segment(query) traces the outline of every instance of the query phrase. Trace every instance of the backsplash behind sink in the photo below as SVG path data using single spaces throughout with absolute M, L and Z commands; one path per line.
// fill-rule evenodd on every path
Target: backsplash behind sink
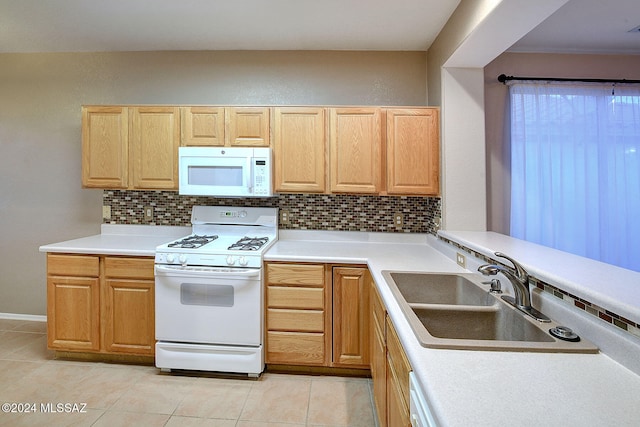
M 221 198 L 198 196 L 182 196 L 174 192 L 165 191 L 103 190 L 103 206 L 111 207 L 111 219 L 102 220 L 108 224 L 140 224 L 186 226 L 190 226 L 191 212 L 193 205 L 227 206 L 277 207 L 281 210 L 289 210 L 290 220 L 288 224 L 279 224 L 280 229 L 347 231 L 425 233 L 435 234 L 437 229 L 436 223 L 441 216 L 441 202 L 439 197 L 422 197 L 322 194 L 283 194 L 267 198 Z M 153 220 L 147 222 L 144 218 L 144 206 L 153 206 Z M 398 228 L 394 224 L 394 214 L 399 212 L 403 214 L 403 226 Z

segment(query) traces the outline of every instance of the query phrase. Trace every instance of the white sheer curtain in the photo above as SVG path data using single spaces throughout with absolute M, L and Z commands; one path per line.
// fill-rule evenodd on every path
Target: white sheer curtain
M 510 84 L 511 118 L 511 218 L 510 231 L 512 236 L 640 272 L 640 85 L 587 84 L 547 82 L 519 82 Z

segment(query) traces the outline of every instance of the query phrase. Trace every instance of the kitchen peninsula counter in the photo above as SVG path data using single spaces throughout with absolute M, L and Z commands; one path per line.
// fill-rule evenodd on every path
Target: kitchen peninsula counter
M 600 426 L 604 425 L 633 426 L 640 424 L 640 408 L 637 404 L 637 397 L 640 393 L 640 376 L 603 353 L 585 354 L 450 350 L 425 348 L 419 344 L 383 276 L 382 270 L 396 270 L 438 272 L 469 272 L 453 262 L 450 246 L 431 236 L 410 234 L 292 231 L 282 230 L 278 241 L 264 256 L 265 261 L 341 263 L 367 264 L 419 382 L 439 423 L 444 426 L 481 426 L 514 425 L 522 426 L 561 425 Z M 599 336 L 582 335 L 593 342 L 609 342 L 612 338 L 592 315 L 575 313 L 581 324 L 570 324 L 577 332 L 589 331 Z M 537 291 L 533 301 L 553 318 L 564 303 L 553 301 L 553 297 Z M 622 346 L 637 356 L 640 344 L 632 340 Z M 627 337 L 613 336 L 621 341 Z M 587 328 L 586 323 L 595 323 Z

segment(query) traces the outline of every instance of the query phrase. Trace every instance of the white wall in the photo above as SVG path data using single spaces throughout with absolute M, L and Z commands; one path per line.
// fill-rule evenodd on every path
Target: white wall
M 484 123 L 484 103 L 483 80 L 484 74 L 480 68 L 442 68 L 442 93 L 444 101 L 442 107 L 442 132 L 444 136 L 442 147 L 442 228 L 450 230 L 484 230 L 486 225 L 486 205 Z
M 441 137 L 443 174 L 442 185 L 443 212 L 442 227 L 447 230 L 464 230 L 483 231 L 487 230 L 486 176 L 484 90 L 483 68 L 503 51 L 554 12 L 569 0 L 541 0 L 534 2 L 527 0 L 463 0 L 428 52 L 429 103 L 441 105 L 443 118 Z

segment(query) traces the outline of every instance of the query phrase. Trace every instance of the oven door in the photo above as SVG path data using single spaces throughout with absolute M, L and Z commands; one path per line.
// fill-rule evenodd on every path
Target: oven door
M 260 346 L 262 342 L 262 321 L 263 317 L 261 273 L 261 269 L 235 268 L 190 267 L 155 265 L 155 299 L 156 337 L 158 341 L 249 346 Z

